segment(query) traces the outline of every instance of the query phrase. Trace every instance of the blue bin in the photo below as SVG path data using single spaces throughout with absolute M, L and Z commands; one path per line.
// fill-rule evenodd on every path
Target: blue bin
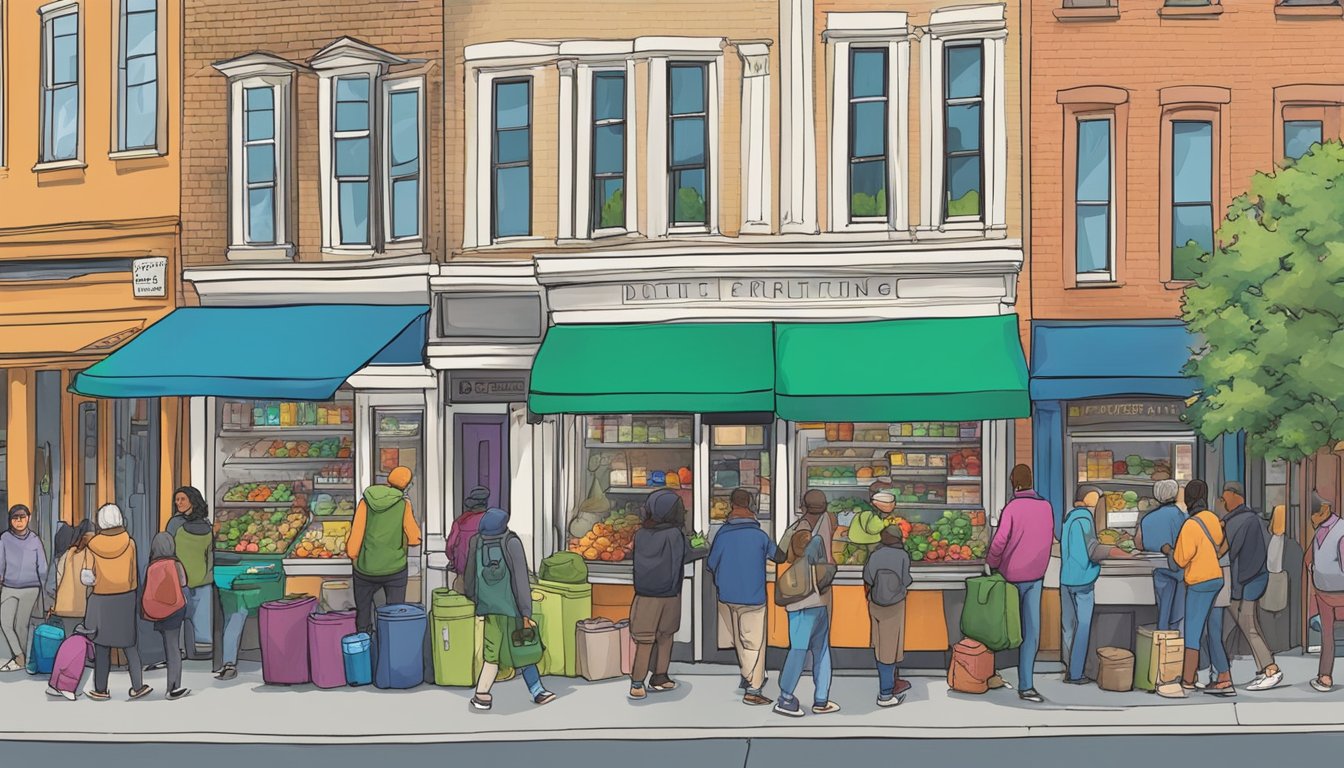
M 376 660 L 374 682 L 376 687 L 386 689 L 403 689 L 412 688 L 424 682 L 425 674 L 424 648 L 427 631 L 427 615 L 424 609 L 418 606 L 401 604 L 383 606 L 376 611 Z
M 372 666 L 371 639 L 369 633 L 355 633 L 342 638 L 342 650 L 344 669 L 347 682 L 349 686 L 358 686 L 367 685 L 372 682 Z

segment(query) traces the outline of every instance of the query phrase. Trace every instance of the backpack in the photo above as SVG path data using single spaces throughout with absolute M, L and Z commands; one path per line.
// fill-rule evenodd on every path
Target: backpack
M 152 621 L 160 621 L 168 618 L 186 606 L 185 595 L 179 580 L 178 565 L 174 558 L 161 558 L 150 563 L 146 570 L 144 588 L 142 593 L 141 608 L 145 618 Z
M 785 607 L 801 601 L 816 591 L 813 569 L 805 558 L 800 558 L 777 575 L 775 593 L 775 603 L 780 606 Z
M 969 638 L 964 638 L 953 647 L 951 664 L 949 665 L 947 680 L 949 688 L 958 692 L 974 694 L 983 694 L 989 689 L 988 681 L 994 674 L 994 656 L 984 644 Z
M 876 606 L 887 607 L 897 605 L 905 599 L 906 591 L 897 572 L 887 569 L 876 571 L 873 585 L 870 591 L 869 598 Z
M 479 535 L 474 539 L 475 553 L 475 599 L 477 615 L 519 616 L 519 612 L 513 589 L 512 574 L 507 560 L 506 549 L 508 541 L 516 535 L 510 532 L 502 535 L 488 537 Z

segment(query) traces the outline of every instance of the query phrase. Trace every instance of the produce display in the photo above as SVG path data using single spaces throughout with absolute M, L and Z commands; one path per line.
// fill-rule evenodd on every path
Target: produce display
M 1135 546 L 1133 535 L 1127 532 L 1109 528 L 1098 531 L 1097 538 L 1099 543 L 1105 545 L 1116 547 L 1127 552 L 1134 552 Z
M 716 497 L 711 500 L 710 517 L 711 520 L 719 521 L 726 520 L 731 510 L 731 504 L 728 497 Z
M 302 482 L 256 483 L 238 483 L 223 493 L 222 502 L 263 502 L 282 503 L 295 502 L 300 495 L 305 499 Z
M 864 565 L 877 545 L 865 544 L 856 544 L 848 541 L 849 526 L 838 526 L 832 543 L 833 557 L 838 565 Z M 909 538 L 913 529 L 913 524 L 907 519 L 897 516 L 882 518 L 885 526 L 897 526 L 901 529 L 903 537 Z
M 854 497 L 843 497 L 828 501 L 828 511 L 838 516 L 851 515 L 856 515 L 874 509 L 870 503 L 865 499 Z
M 309 518 L 304 511 L 289 511 L 282 509 L 250 509 L 232 513 L 221 513 L 216 522 L 215 550 L 242 553 L 269 554 L 285 554 L 307 524 Z
M 234 458 L 269 459 L 322 459 L 351 458 L 353 443 L 349 437 L 332 437 L 314 441 L 302 440 L 263 440 L 243 446 L 234 453 Z
M 346 558 L 346 545 L 352 526 L 350 522 L 327 521 L 314 524 L 304 531 L 293 553 L 293 557 L 307 559 Z
M 343 498 L 337 499 L 327 493 L 317 493 L 311 499 L 311 510 L 314 516 L 351 516 L 355 513 L 356 504 L 353 498 Z
M 570 539 L 568 550 L 579 554 L 587 561 L 620 561 L 628 558 L 632 545 L 634 533 L 641 525 L 637 504 L 628 503 L 623 509 L 613 512 L 582 535 Z
M 912 560 L 918 562 L 962 561 L 983 559 L 987 546 L 986 514 L 982 511 L 946 510 L 933 524 L 915 523 L 910 536 L 906 539 L 906 548 Z
M 1084 462 L 1084 473 L 1088 481 L 1099 481 L 1116 479 L 1149 481 L 1156 482 L 1162 480 L 1172 479 L 1173 475 L 1170 457 L 1147 458 L 1137 454 L 1131 454 L 1119 460 L 1115 459 L 1114 452 L 1107 450 L 1094 450 L 1080 454 L 1080 461 Z
M 314 486 L 352 486 L 354 482 L 354 467 L 352 463 L 343 463 L 327 465 L 320 470 L 314 478 Z

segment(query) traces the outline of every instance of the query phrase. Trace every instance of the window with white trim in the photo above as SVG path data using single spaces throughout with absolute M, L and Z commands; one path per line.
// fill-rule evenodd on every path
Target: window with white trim
M 116 141 L 113 149 L 120 152 L 151 149 L 158 149 L 160 109 L 159 96 L 159 25 L 158 0 L 120 0 L 117 68 Z
M 491 203 L 492 239 L 531 235 L 532 163 L 532 116 L 531 103 L 532 77 L 498 79 L 492 83 L 493 93 L 492 102 Z
M 707 65 L 699 62 L 670 62 L 668 66 L 668 131 L 669 223 L 673 226 L 708 226 L 707 210 L 710 203 L 707 181 L 710 160 L 709 151 L 707 85 Z
M 624 230 L 626 226 L 626 201 L 625 186 L 627 139 L 626 125 L 627 121 L 626 72 L 622 70 L 597 70 L 591 73 L 592 81 L 591 188 L 592 192 L 591 227 L 594 232 L 617 229 Z
M 852 47 L 849 52 L 848 135 L 848 217 L 850 222 L 886 222 L 889 204 L 887 187 L 889 106 L 888 51 L 885 47 Z
M 371 78 L 365 75 L 334 78 L 334 93 L 331 138 L 334 190 L 337 210 L 333 244 L 339 246 L 370 246 L 370 196 L 372 155 L 371 144 Z
M 247 260 L 282 259 L 293 257 L 292 234 L 289 220 L 290 206 L 292 99 L 294 64 L 269 54 L 255 53 L 215 65 L 229 80 L 229 258 Z
M 244 242 L 249 245 L 273 245 L 277 243 L 278 172 L 279 122 L 278 86 L 263 83 L 242 87 L 242 105 L 243 113 L 241 162 L 245 204 L 242 211 Z
M 983 45 L 978 42 L 945 46 L 944 52 L 944 168 L 945 188 L 943 217 L 945 221 L 983 218 L 984 177 L 983 170 Z
M 80 35 L 79 6 L 73 3 L 42 13 L 41 126 L 40 163 L 48 163 L 78 160 L 81 152 Z
M 1094 115 L 1078 118 L 1076 123 L 1075 226 L 1075 254 L 1076 278 L 1078 282 L 1106 282 L 1115 280 L 1114 256 L 1113 155 L 1114 121 L 1111 116 Z
M 384 182 L 385 228 L 392 242 L 419 239 L 422 233 L 423 145 L 422 127 L 424 120 L 423 90 L 419 79 L 393 81 L 387 85 L 386 98 L 387 108 L 385 177 Z

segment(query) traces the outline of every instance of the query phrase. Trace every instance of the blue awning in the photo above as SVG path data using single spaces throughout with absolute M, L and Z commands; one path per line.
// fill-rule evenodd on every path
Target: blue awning
M 1180 321 L 1125 321 L 1065 322 L 1037 321 L 1032 324 L 1030 393 L 1033 401 L 1061 400 L 1130 395 L 1189 397 L 1199 388 L 1198 381 L 1181 373 L 1197 342 Z
M 330 398 L 351 374 L 368 364 L 422 365 L 426 340 L 426 306 L 334 305 L 302 305 L 275 307 L 217 307 L 177 309 L 112 354 L 76 376 L 70 390 L 85 396 L 115 398 L 174 396 L 210 396 L 315 400 Z

